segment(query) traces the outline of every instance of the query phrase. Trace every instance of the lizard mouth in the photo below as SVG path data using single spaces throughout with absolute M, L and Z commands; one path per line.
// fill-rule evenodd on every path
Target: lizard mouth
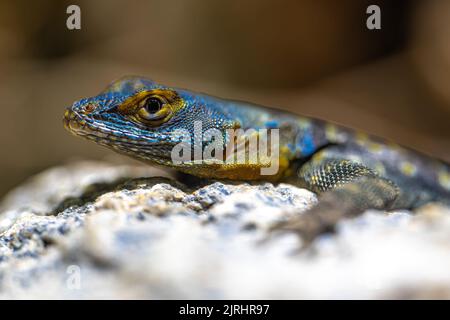
M 87 138 L 106 138 L 109 136 L 101 131 L 94 123 L 94 119 L 89 117 L 84 116 L 77 112 L 71 109 L 66 109 L 63 119 L 63 124 L 66 130 L 75 135 Z
M 70 132 L 76 134 L 81 129 L 82 131 L 83 121 L 80 115 L 74 111 L 70 109 L 66 109 L 65 114 L 64 112 L 63 122 L 65 129 L 66 129 Z
M 170 145 L 159 140 L 145 139 L 139 136 L 135 136 L 131 137 L 126 131 L 121 131 L 117 128 L 113 129 L 109 128 L 103 120 L 90 115 L 86 115 L 69 108 L 64 112 L 63 123 L 66 130 L 75 135 L 94 142 L 117 152 L 134 156 L 143 160 L 147 160 L 151 159 L 155 162 L 167 163 L 170 158 L 170 148 L 168 152 L 163 152 L 163 150 L 167 151 Z
M 68 108 L 64 114 L 63 120 L 63 124 L 66 130 L 73 134 L 87 139 L 92 140 L 100 144 L 105 144 L 110 145 L 109 141 L 110 142 L 117 139 L 108 129 L 100 124 L 101 121 L 95 119 L 95 118 L 83 115 L 78 112 Z

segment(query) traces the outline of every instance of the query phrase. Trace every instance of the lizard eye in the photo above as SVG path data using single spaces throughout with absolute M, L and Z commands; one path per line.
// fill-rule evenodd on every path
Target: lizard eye
M 183 102 L 181 98 L 180 99 L 175 91 L 167 89 L 155 89 L 151 90 L 140 90 L 126 99 L 121 105 L 117 106 L 116 112 L 128 118 L 133 121 L 152 127 L 158 126 L 170 120 L 173 114 L 183 106 Z
M 154 96 L 143 100 L 141 103 L 141 107 L 138 109 L 137 114 L 140 120 L 149 124 L 156 125 L 161 123 L 166 117 L 170 115 L 171 111 L 170 106 L 166 102 L 159 98 Z
M 144 105 L 145 110 L 150 114 L 154 114 L 158 112 L 162 107 L 162 103 L 159 99 L 155 98 L 152 97 L 152 98 L 147 99 Z

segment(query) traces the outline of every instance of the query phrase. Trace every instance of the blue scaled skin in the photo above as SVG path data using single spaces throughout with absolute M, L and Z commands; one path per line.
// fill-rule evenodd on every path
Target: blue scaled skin
M 220 179 L 286 181 L 305 187 L 319 194 L 319 204 L 302 215 L 273 228 L 277 230 L 291 230 L 299 233 L 307 243 L 320 233 L 332 230 L 339 219 L 356 215 L 369 208 L 386 210 L 415 208 L 429 202 L 450 203 L 450 170 L 447 164 L 389 142 L 330 123 L 315 119 L 311 119 L 249 103 L 222 99 L 186 90 L 164 86 L 147 79 L 138 77 L 126 77 L 113 83 L 104 91 L 95 97 L 79 100 L 66 110 L 64 117 L 65 127 L 71 132 L 121 153 L 152 164 L 168 167 L 199 177 Z M 276 161 L 278 170 L 270 176 L 261 174 L 261 169 L 268 164 L 260 159 L 256 162 L 196 161 L 173 162 L 172 150 L 187 138 L 173 133 L 179 131 L 191 133 L 191 148 L 200 143 L 202 152 L 208 145 L 203 143 L 201 135 L 212 128 L 222 133 L 223 143 L 226 148 L 232 142 L 234 152 L 240 146 L 240 142 L 229 136 L 226 130 L 240 130 L 244 133 L 242 141 L 249 137 L 248 129 L 267 130 L 279 129 L 278 154 Z M 219 159 L 227 159 L 233 153 L 226 149 Z M 200 135 L 195 135 L 196 121 L 201 123 Z

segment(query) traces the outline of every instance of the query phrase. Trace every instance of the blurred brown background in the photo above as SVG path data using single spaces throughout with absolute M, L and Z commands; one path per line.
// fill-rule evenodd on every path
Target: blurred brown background
M 64 108 L 79 98 L 97 94 L 107 83 L 126 74 L 136 74 L 150 77 L 160 82 L 236 99 L 247 100 L 335 121 L 388 138 L 450 161 L 450 45 L 448 33 L 450 29 L 450 0 L 417 1 L 309 0 L 261 0 L 127 1 L 123 0 L 69 1 L 2 1 L 0 5 L 0 99 L 2 119 L 0 129 L 0 195 L 39 170 L 77 158 L 97 159 L 111 156 L 116 162 L 129 160 L 65 132 L 61 120 Z M 381 6 L 382 30 L 370 31 L 366 29 L 366 8 L 370 3 Z M 69 31 L 66 27 L 66 7 L 74 3 L 81 7 L 82 30 Z

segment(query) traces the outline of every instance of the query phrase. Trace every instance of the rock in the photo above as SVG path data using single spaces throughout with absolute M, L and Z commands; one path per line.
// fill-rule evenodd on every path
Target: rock
M 116 166 L 105 163 L 82 162 L 45 171 L 7 195 L 0 207 L 0 298 L 155 298 L 226 299 L 359 298 L 450 297 L 450 256 L 448 248 L 450 241 L 450 210 L 433 205 L 424 207 L 414 215 L 408 211 L 388 213 L 369 211 L 357 219 L 341 222 L 336 235 L 323 235 L 310 250 L 295 255 L 300 243 L 297 237 L 289 234 L 269 239 L 267 229 L 273 224 L 305 210 L 318 201 L 313 193 L 287 184 L 260 184 L 209 182 L 201 187 L 186 186 L 150 167 Z

